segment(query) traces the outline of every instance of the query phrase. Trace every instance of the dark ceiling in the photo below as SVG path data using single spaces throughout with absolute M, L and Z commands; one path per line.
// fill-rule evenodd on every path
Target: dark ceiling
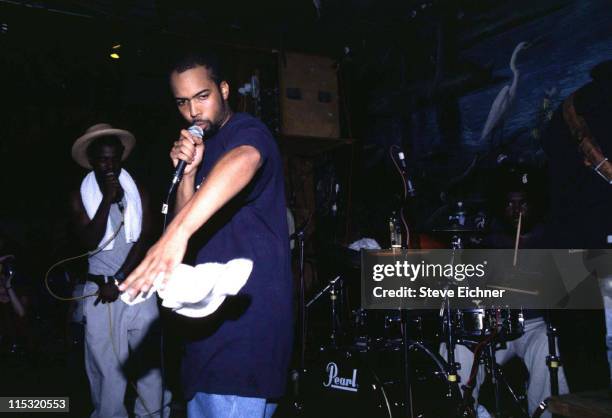
M 359 50 L 370 42 L 380 48 L 384 43 L 403 45 L 408 48 L 415 44 L 434 41 L 440 27 L 452 34 L 453 38 L 463 47 L 564 6 L 569 0 L 515 0 L 511 2 L 500 0 L 263 0 L 256 1 L 236 0 L 207 1 L 197 0 L 54 0 L 20 1 L 0 0 L 0 3 L 27 7 L 31 10 L 43 10 L 49 13 L 77 16 L 107 23 L 116 31 L 144 30 L 183 35 L 197 35 L 213 40 L 274 49 L 287 48 L 338 55 L 343 53 L 346 47 Z
M 52 0 L 20 1 L 0 0 L 0 9 L 9 12 L 0 14 L 0 22 L 9 22 L 8 32 L 15 38 L 31 38 L 25 46 L 45 49 L 44 42 L 63 48 L 72 43 L 74 50 L 107 50 L 112 43 L 122 43 L 124 52 L 131 48 L 131 55 L 139 60 L 156 60 L 165 46 L 173 48 L 176 43 L 208 43 L 265 52 L 299 51 L 327 55 L 350 67 L 356 81 L 370 84 L 373 89 L 397 89 L 399 94 L 415 98 L 424 97 L 428 100 L 441 93 L 459 94 L 492 81 L 490 63 L 469 61 L 462 52 L 481 41 L 564 7 L 573 0 L 514 0 L 510 2 L 502 0 L 266 0 L 255 1 L 235 0 L 208 1 L 196 0 Z

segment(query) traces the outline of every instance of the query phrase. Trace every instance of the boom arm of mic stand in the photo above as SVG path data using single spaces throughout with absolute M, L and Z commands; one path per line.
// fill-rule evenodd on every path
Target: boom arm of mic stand
M 315 302 L 324 294 L 330 290 L 338 281 L 341 281 L 341 276 L 337 276 L 337 277 L 330 281 L 329 284 L 313 297 L 305 306 L 308 308 Z
M 300 238 L 301 235 L 302 239 L 305 235 L 305 231 L 311 220 L 312 216 L 313 215 L 310 215 L 305 222 L 296 229 L 294 233 L 289 236 L 289 240 Z

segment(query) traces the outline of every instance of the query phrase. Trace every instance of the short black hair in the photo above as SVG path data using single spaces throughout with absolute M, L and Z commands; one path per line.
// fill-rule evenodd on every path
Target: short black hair
M 124 152 L 124 147 L 121 141 L 117 136 L 111 135 L 106 136 L 102 136 L 95 139 L 91 142 L 87 148 L 87 155 L 89 159 L 94 158 L 103 146 L 108 146 L 115 147 L 119 152 L 120 157 Z
M 590 74 L 593 80 L 597 82 L 608 83 L 608 84 L 612 82 L 612 60 L 606 60 L 599 63 L 592 68 Z
M 199 66 L 205 67 L 208 71 L 209 76 L 218 86 L 223 81 L 227 81 L 226 75 L 221 62 L 217 54 L 211 51 L 188 51 L 177 56 L 170 68 L 169 74 L 175 72 L 180 73 Z
M 490 203 L 494 212 L 498 213 L 502 213 L 507 201 L 508 194 L 514 192 L 523 193 L 530 206 L 534 219 L 539 219 L 544 213 L 548 205 L 548 191 L 546 187 L 546 178 L 541 168 L 520 164 L 511 164 L 507 167 L 498 169 L 493 172 L 489 193 Z

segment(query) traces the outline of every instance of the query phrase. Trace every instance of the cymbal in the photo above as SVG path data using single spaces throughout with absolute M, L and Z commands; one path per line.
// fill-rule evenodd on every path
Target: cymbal
M 435 226 L 432 230 L 432 232 L 457 233 L 468 233 L 479 232 L 483 231 L 472 227 L 457 225 L 448 225 L 450 226 L 436 228 Z
M 395 257 L 402 256 L 406 252 L 411 255 L 422 254 L 427 254 L 431 253 L 431 249 L 404 249 L 397 248 L 393 249 L 370 250 L 367 254 L 371 256 L 382 257 Z

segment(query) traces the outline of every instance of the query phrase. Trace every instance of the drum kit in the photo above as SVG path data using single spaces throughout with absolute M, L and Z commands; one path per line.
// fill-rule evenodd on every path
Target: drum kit
M 495 362 L 495 352 L 507 342 L 522 336 L 524 332 L 524 315 L 522 310 L 497 307 L 476 307 L 469 309 L 453 309 L 447 297 L 439 311 L 425 310 L 367 310 L 359 306 L 346 308 L 347 293 L 354 292 L 355 281 L 338 275 L 308 301 L 303 303 L 300 365 L 293 375 L 295 401 L 293 405 L 295 415 L 308 417 L 437 418 L 476 417 L 471 391 L 474 381 L 460 382 L 457 372 L 460 366 L 454 359 L 454 348 L 458 343 L 474 350 L 474 370 L 483 364 L 488 378 L 494 387 L 495 417 L 506 416 L 500 400 L 505 389 L 525 418 L 529 416 L 524 407 L 524 400 L 517 396 L 505 379 L 501 367 Z M 306 319 L 315 310 L 324 311 L 324 326 L 328 331 L 327 336 L 307 340 Z M 439 232 L 449 233 L 455 248 L 462 248 L 461 243 L 471 239 L 468 235 L 473 229 L 453 225 Z M 555 349 L 551 348 L 550 361 L 559 363 Z M 549 341 L 554 345 L 554 328 L 548 327 L 553 333 Z M 440 350 L 442 343 L 451 349 Z

